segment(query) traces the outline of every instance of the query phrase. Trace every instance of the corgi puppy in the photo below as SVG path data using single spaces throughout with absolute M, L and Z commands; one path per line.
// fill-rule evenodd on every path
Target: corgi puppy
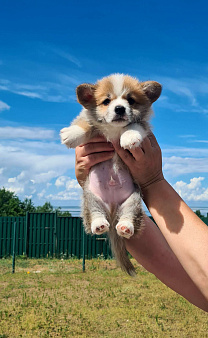
M 161 93 L 162 87 L 158 82 L 152 81 L 140 82 L 135 78 L 121 74 L 113 74 L 100 80 L 95 84 L 91 84 L 85 83 L 78 86 L 76 91 L 78 102 L 84 107 L 80 114 L 71 124 L 71 126 L 62 129 L 60 134 L 62 143 L 69 148 L 74 148 L 79 145 L 86 143 L 93 137 L 97 135 L 103 135 L 109 141 L 119 141 L 121 146 L 125 149 L 132 149 L 140 146 L 143 139 L 147 136 L 150 129 L 149 120 L 152 114 L 151 104 L 157 100 Z M 82 213 L 83 221 L 86 232 L 99 235 L 108 232 L 112 250 L 116 258 L 122 269 L 130 275 L 134 275 L 135 271 L 134 267 L 130 261 L 126 252 L 124 238 L 128 239 L 136 233 L 141 232 L 143 225 L 143 214 L 140 188 L 131 176 L 128 168 L 122 161 L 116 153 L 113 158 L 92 167 L 83 188 L 83 200 Z

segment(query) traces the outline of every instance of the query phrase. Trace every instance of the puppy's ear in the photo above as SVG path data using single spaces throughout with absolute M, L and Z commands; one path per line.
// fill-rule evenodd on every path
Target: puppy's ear
M 142 89 L 146 95 L 149 99 L 151 103 L 155 102 L 159 97 L 161 93 L 162 89 L 162 85 L 157 82 L 153 81 L 146 81 L 139 84 L 142 86 Z
M 96 86 L 92 84 L 84 84 L 86 83 L 79 85 L 76 90 L 77 98 L 79 103 L 86 108 L 91 108 L 91 107 L 96 105 L 95 95 L 94 97 L 94 95 Z

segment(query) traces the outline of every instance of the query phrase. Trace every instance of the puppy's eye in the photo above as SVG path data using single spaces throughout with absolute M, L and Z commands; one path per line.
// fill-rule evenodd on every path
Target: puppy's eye
M 133 105 L 136 101 L 131 97 L 130 96 L 127 100 L 130 105 Z
M 108 99 L 106 99 L 101 103 L 106 106 L 109 105 L 110 101 L 110 99 L 106 98 Z

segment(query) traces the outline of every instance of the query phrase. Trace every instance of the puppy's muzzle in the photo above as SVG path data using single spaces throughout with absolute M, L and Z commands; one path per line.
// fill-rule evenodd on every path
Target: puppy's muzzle
M 114 116 L 113 121 L 120 122 L 127 121 L 128 119 L 126 112 L 126 108 L 123 106 L 119 105 L 117 106 L 116 106 L 114 110 L 115 112 L 115 118 Z

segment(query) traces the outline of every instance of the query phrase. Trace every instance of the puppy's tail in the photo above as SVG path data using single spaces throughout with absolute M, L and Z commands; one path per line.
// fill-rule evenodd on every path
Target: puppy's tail
M 123 238 L 118 235 L 116 230 L 115 227 L 110 227 L 108 234 L 109 239 L 110 241 L 111 249 L 118 263 L 122 270 L 129 274 L 131 276 L 135 276 L 136 274 L 135 269 L 128 256 L 125 246 L 124 238 Z

